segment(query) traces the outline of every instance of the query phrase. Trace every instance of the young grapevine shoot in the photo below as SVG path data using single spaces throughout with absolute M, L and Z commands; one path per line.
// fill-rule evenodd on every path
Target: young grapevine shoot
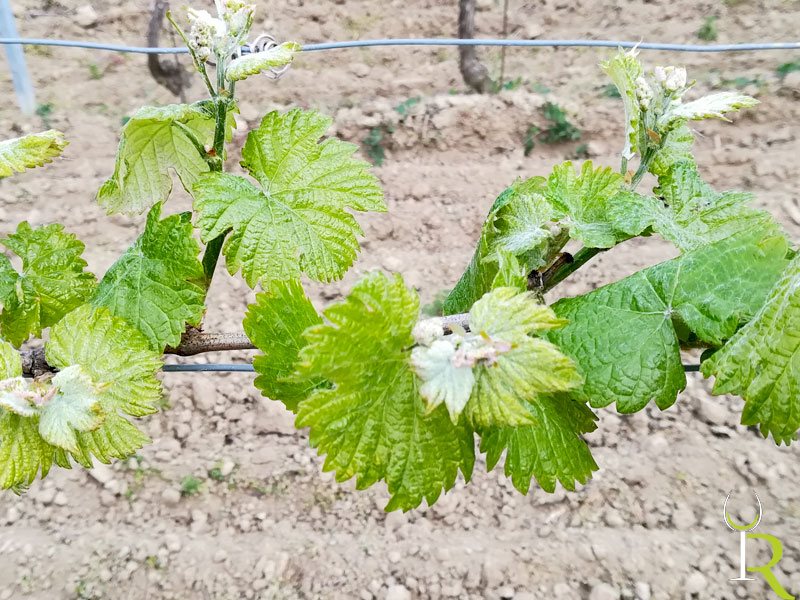
M 148 213 L 143 233 L 98 282 L 81 256 L 85 245 L 57 224 L 32 226 L 25 222 L 0 243 L 20 259 L 21 271 L 0 253 L 0 487 L 20 492 L 53 467 L 124 459 L 149 442 L 135 421 L 157 411 L 162 388 L 157 376 L 164 352 L 193 353 L 202 327 L 207 292 L 221 255 L 230 274 L 261 290 L 242 321 L 251 345 L 263 353 L 254 359 L 257 389 L 292 412 L 339 481 L 356 477 L 359 490 L 383 480 L 391 496 L 387 511 L 432 503 L 461 476 L 469 480 L 475 463 L 476 435 L 490 470 L 501 461 L 514 486 L 526 494 L 534 477 L 545 491 L 585 483 L 597 466 L 582 436 L 596 429 L 595 409 L 614 404 L 620 413 L 640 411 L 652 400 L 662 410 L 672 405 L 687 383 L 680 357 L 682 348 L 703 348 L 701 374 L 715 377 L 714 393 L 738 393 L 745 401 L 741 423 L 758 427 L 778 444 L 794 441 L 800 422 L 800 262 L 781 227 L 745 193 L 715 191 L 701 179 L 693 159 L 690 121 L 716 117 L 757 104 L 755 99 L 731 91 L 685 100 L 692 85 L 683 68 L 665 67 L 646 73 L 635 51 L 618 52 L 601 66 L 616 85 L 625 108 L 625 134 L 620 171 L 586 162 L 578 170 L 569 162 L 503 190 L 489 212 L 471 262 L 444 304 L 444 317 L 421 320 L 417 293 L 397 274 L 369 273 L 356 283 L 348 297 L 319 313 L 304 292 L 300 276 L 322 283 L 340 279 L 357 258 L 361 229 L 352 212 L 386 212 L 379 183 L 351 144 L 325 136 L 332 120 L 314 111 L 270 112 L 248 136 L 240 160 L 249 177 L 223 172 L 227 143 L 233 136 L 236 82 L 259 73 L 278 74 L 302 48 L 291 42 L 240 55 L 253 21 L 253 6 L 239 0 L 216 0 L 217 16 L 189 9 L 190 32 L 179 29 L 210 97 L 193 104 L 142 108 L 124 125 L 114 171 L 97 193 L 97 202 L 111 214 Z M 633 238 L 660 235 L 678 248 L 680 256 L 583 295 L 545 306 L 543 296 L 599 253 Z M 48 131 L 0 143 L 0 178 L 51 162 L 67 145 L 61 132 Z M 193 212 L 164 216 L 173 184 L 172 171 L 193 199 Z M 48 330 L 43 354 L 19 348 Z M 563 250 L 572 239 L 584 245 L 570 262 Z M 638 188 L 648 172 L 658 178 L 650 194 Z

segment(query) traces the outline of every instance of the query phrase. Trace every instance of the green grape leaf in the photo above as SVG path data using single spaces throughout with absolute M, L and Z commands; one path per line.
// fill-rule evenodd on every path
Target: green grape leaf
M 41 436 L 38 429 L 38 416 L 26 417 L 0 409 L 0 489 L 8 489 L 17 490 L 31 484 L 40 471 L 42 479 L 46 476 L 54 462 L 65 468 L 70 468 L 69 460 L 65 452 L 47 443 Z
M 257 74 L 265 70 L 282 67 L 291 64 L 296 54 L 302 50 L 301 46 L 294 42 L 285 42 L 279 45 L 264 51 L 245 54 L 231 61 L 226 70 L 227 77 L 233 81 L 246 79 L 248 76 Z
M 334 139 L 318 142 L 333 120 L 316 112 L 294 109 L 283 115 L 273 111 L 266 115 L 258 129 L 250 132 L 243 153 L 243 165 L 263 187 L 259 188 L 242 177 L 220 173 L 209 173 L 198 180 L 194 187 L 195 208 L 200 215 L 198 223 L 204 243 L 233 230 L 223 249 L 229 272 L 234 275 L 240 268 L 248 285 L 253 288 L 260 278 L 264 281 L 298 279 L 303 271 L 313 280 L 325 282 L 340 278 L 352 264 L 359 249 L 356 236 L 363 233 L 354 217 L 343 209 L 382 212 L 386 210 L 377 178 L 367 171 L 368 164 L 351 157 L 357 146 Z
M 16 172 L 21 173 L 30 168 L 34 168 L 52 162 L 52 158 L 59 156 L 68 143 L 65 139 L 62 132 L 54 130 L 49 130 L 44 132 L 7 140 L 0 141 L 0 179 L 9 176 Z
M 0 338 L 0 380 L 10 378 L 18 377 L 22 375 L 22 367 L 21 358 L 19 354 L 11 344 Z
M 486 453 L 487 469 L 492 471 L 505 451 L 505 474 L 510 477 L 514 486 L 523 494 L 527 494 L 533 476 L 546 492 L 554 493 L 557 480 L 565 489 L 574 490 L 576 481 L 584 484 L 598 468 L 587 445 L 580 436 L 596 429 L 595 416 L 585 403 L 571 398 L 567 394 L 539 395 L 534 402 L 523 402 L 531 415 L 534 424 L 517 427 L 504 426 L 482 430 L 480 450 Z
M 721 348 L 700 364 L 704 377 L 715 376 L 713 392 L 717 394 L 731 393 L 741 395 L 746 401 L 741 421 L 745 425 L 758 425 L 765 438 L 771 433 L 777 444 L 787 444 L 796 439 L 796 433 L 800 425 L 800 338 L 796 335 L 800 325 L 800 256 L 795 256 L 769 294 L 763 305 L 748 324 L 741 329 Z
M 141 214 L 156 203 L 166 201 L 172 189 L 171 169 L 177 174 L 184 188 L 191 193 L 193 184 L 201 174 L 209 170 L 209 165 L 185 132 L 183 127 L 190 131 L 200 143 L 207 147 L 212 147 L 215 127 L 214 104 L 210 101 L 203 101 L 188 105 L 169 105 L 161 107 L 145 107 L 136 112 L 124 126 L 117 154 L 114 174 L 101 187 L 97 194 L 97 202 L 110 213 Z M 234 124 L 231 113 L 226 126 L 226 139 L 231 139 Z
M 307 328 L 321 324 L 322 320 L 304 293 L 302 286 L 298 281 L 273 281 L 266 292 L 256 294 L 256 303 L 249 306 L 243 324 L 245 332 L 253 343 L 264 355 L 254 357 L 253 366 L 258 374 L 254 383 L 264 396 L 284 403 L 289 410 L 296 413 L 299 402 L 305 399 L 316 389 L 324 385 L 325 379 L 317 377 L 292 381 L 287 379 L 296 369 L 300 352 L 308 342 L 301 336 Z
M 639 134 L 641 118 L 641 109 L 636 93 L 637 81 L 643 74 L 641 63 L 636 57 L 638 53 L 636 49 L 625 51 L 619 48 L 617 54 L 607 61 L 601 63 L 601 67 L 612 80 L 616 87 L 624 104 L 625 116 L 625 145 L 621 155 L 629 161 L 640 149 Z
M 685 123 L 680 126 L 667 132 L 663 137 L 661 146 L 657 151 L 653 159 L 649 168 L 649 172 L 657 176 L 667 175 L 672 165 L 680 162 L 695 167 L 695 162 L 691 152 L 694 141 L 694 137 L 690 129 Z
M 198 258 L 200 247 L 192 236 L 191 212 L 173 215 L 159 221 L 162 203 L 156 203 L 148 214 L 145 230 L 131 247 L 108 270 L 91 299 L 92 305 L 108 307 L 113 315 L 123 318 L 146 337 L 152 350 L 162 352 L 167 345 L 175 347 L 179 344 L 187 323 L 198 327 L 203 317 L 205 290 L 199 283 L 203 277 L 203 268 Z
M 661 409 L 671 406 L 686 383 L 680 356 L 680 341 L 700 341 L 718 345 L 734 334 L 739 324 L 754 315 L 786 264 L 787 243 L 783 235 L 764 236 L 763 232 L 752 230 L 700 248 L 579 297 L 561 300 L 552 306 L 556 314 L 570 321 L 567 325 L 548 334 L 548 338 L 576 362 L 585 381 L 584 387 L 573 393 L 577 398 L 588 399 L 592 407 L 604 407 L 616 401 L 618 412 L 629 413 L 642 409 L 652 398 Z M 677 331 L 689 329 L 689 337 Z
M 105 419 L 101 406 L 102 387 L 97 386 L 82 367 L 78 365 L 72 365 L 58 372 L 51 381 L 51 385 L 59 391 L 39 410 L 39 431 L 43 439 L 50 444 L 77 453 L 78 449 L 76 431 L 85 432 L 97 429 Z
M 553 209 L 544 196 L 546 180 L 541 177 L 535 177 L 522 182 L 517 182 L 503 192 L 494 203 L 482 227 L 481 236 L 471 261 L 464 273 L 445 301 L 443 307 L 444 314 L 454 314 L 468 311 L 477 300 L 492 289 L 494 281 L 503 266 L 500 261 L 503 252 L 509 253 L 517 259 L 524 275 L 545 265 L 557 248 L 561 247 L 567 239 L 567 231 L 554 223 Z
M 772 230 L 777 232 L 777 226 L 769 213 L 749 205 L 753 198 L 750 193 L 736 192 L 715 193 L 700 177 L 692 163 L 680 162 L 672 165 L 666 174 L 659 177 L 659 185 L 655 192 L 660 198 L 623 193 L 614 200 L 609 216 L 615 227 L 629 235 L 637 235 L 650 227 L 685 252 L 725 238 L 740 232 L 756 229 L 761 231 Z
M 419 302 L 416 293 L 406 288 L 399 274 L 392 279 L 380 273 L 371 273 L 360 280 L 345 301 L 333 305 L 324 312 L 330 324 L 313 326 L 303 334 L 309 343 L 301 350 L 299 373 L 301 380 L 317 377 L 331 381 L 333 389 L 318 389 L 299 404 L 297 427 L 310 427 L 311 444 L 327 455 L 324 470 L 335 470 L 338 482 L 357 476 L 357 488 L 362 489 L 384 479 L 392 497 L 386 508 L 408 510 L 419 505 L 424 497 L 430 506 L 446 490 L 453 487 L 459 468 L 468 480 L 474 464 L 474 436 L 472 430 L 464 425 L 453 426 L 443 406 L 426 417 L 424 404 L 418 393 L 418 382 L 408 362 L 413 342 L 412 329 L 418 318 Z
M 26 221 L 18 225 L 17 232 L 0 242 L 19 256 L 22 260 L 22 275 L 15 272 L 6 256 L 0 259 L 0 301 L 3 305 L 0 322 L 4 337 L 17 347 L 32 335 L 41 336 L 42 329 L 50 327 L 66 314 L 86 301 L 96 287 L 95 275 L 84 271 L 87 263 L 80 256 L 85 246 L 72 234 L 63 233 L 63 225 L 54 224 L 33 229 Z
M 124 458 L 150 440 L 118 412 L 134 417 L 157 413 L 157 404 L 161 396 L 161 385 L 154 375 L 161 366 L 160 353 L 151 350 L 146 338 L 122 319 L 112 315 L 107 307 L 96 307 L 86 304 L 69 314 L 51 329 L 50 338 L 45 346 L 47 362 L 60 370 L 72 365 L 80 365 L 96 385 L 104 387 L 101 397 L 101 408 L 106 417 L 101 426 L 92 431 L 76 433 L 79 453 L 72 453 L 77 462 L 90 467 L 92 453 L 102 462 L 109 462 L 111 458 Z
M 555 167 L 548 180 L 548 185 L 545 196 L 555 209 L 557 218 L 569 217 L 570 238 L 581 240 L 586 247 L 607 248 L 630 236 L 621 235 L 608 220 L 608 203 L 619 193 L 625 177 L 609 168 L 598 167 L 595 171 L 590 161 L 583 162 L 580 175 L 575 174 L 571 160 Z

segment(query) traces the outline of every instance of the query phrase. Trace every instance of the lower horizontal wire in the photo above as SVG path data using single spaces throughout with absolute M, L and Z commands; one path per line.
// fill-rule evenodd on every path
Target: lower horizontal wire
M 161 369 L 166 372 L 186 372 L 209 371 L 214 371 L 223 372 L 227 371 L 234 372 L 254 372 L 253 364 L 172 364 L 166 365 Z M 699 372 L 700 368 L 700 364 L 683 364 L 684 372 Z

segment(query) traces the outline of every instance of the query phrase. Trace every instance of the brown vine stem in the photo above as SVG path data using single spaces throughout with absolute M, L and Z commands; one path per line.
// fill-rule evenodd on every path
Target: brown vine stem
M 241 350 L 251 350 L 256 349 L 244 333 L 206 333 L 190 327 L 183 335 L 180 344 L 176 347 L 167 347 L 164 353 L 182 356 L 190 356 L 207 352 Z M 44 348 L 20 352 L 23 374 L 35 377 L 47 373 L 55 372 L 56 368 L 47 363 Z

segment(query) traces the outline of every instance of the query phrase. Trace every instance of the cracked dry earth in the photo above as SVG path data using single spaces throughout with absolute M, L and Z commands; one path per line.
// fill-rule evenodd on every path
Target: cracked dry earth
M 22 497 L 0 495 L 0 599 L 364 599 L 718 599 L 775 597 L 763 580 L 734 584 L 727 580 L 738 575 L 738 539 L 721 521 L 723 499 L 734 488 L 734 517 L 749 522 L 754 512 L 748 490 L 755 488 L 765 509 L 759 531 L 779 536 L 785 553 L 774 573 L 787 590 L 800 594 L 800 470 L 797 447 L 778 448 L 738 422 L 740 399 L 709 396 L 709 385 L 693 373 L 676 405 L 663 413 L 653 406 L 632 416 L 601 409 L 599 429 L 586 437 L 602 470 L 576 492 L 518 494 L 498 470 L 487 474 L 480 457 L 469 486 L 462 481 L 431 508 L 385 514 L 386 490 L 355 491 L 353 483 L 336 484 L 281 405 L 259 396 L 248 373 L 163 375 L 170 408 L 142 422 L 154 443 L 126 462 L 86 470 L 56 471 Z M 400 271 L 426 302 L 454 284 L 470 257 L 483 218 L 496 195 L 517 177 L 547 174 L 551 165 L 574 155 L 577 143 L 536 146 L 528 158 L 522 154 L 524 132 L 531 123 L 543 124 L 540 107 L 548 100 L 565 108 L 594 162 L 616 166 L 623 126 L 619 102 L 602 94 L 606 83 L 597 65 L 607 51 L 587 49 L 510 50 L 505 73 L 523 78 L 518 89 L 482 96 L 465 93 L 453 49 L 386 48 L 303 54 L 279 84 L 257 79 L 243 83 L 236 147 L 267 110 L 297 106 L 317 108 L 335 117 L 335 134 L 359 144 L 381 122 L 397 126 L 384 140 L 387 161 L 376 171 L 386 191 L 389 215 L 359 216 L 366 234 L 360 261 L 341 283 L 309 287 L 318 308 L 342 296 L 360 274 L 371 268 Z M 149 77 L 144 57 L 35 46 L 26 53 L 45 118 L 18 115 L 7 66 L 0 64 L 0 137 L 10 137 L 52 126 L 64 131 L 71 143 L 61 161 L 0 183 L 0 229 L 8 234 L 21 219 L 37 224 L 59 221 L 86 243 L 90 270 L 101 274 L 136 237 L 144 217 L 106 217 L 93 201 L 94 192 L 111 172 L 121 119 L 142 105 L 177 101 Z M 800 216 L 796 190 L 800 167 L 800 72 L 779 78 L 776 66 L 799 57 L 793 53 L 681 54 L 645 52 L 646 63 L 685 63 L 700 92 L 740 84 L 763 104 L 735 118 L 735 124 L 703 122 L 697 126 L 696 152 L 702 172 L 717 189 L 748 189 L 798 240 Z M 799 3 L 778 0 L 713 2 L 671 1 L 510 0 L 509 30 L 512 37 L 636 39 L 693 43 L 706 15 L 716 14 L 720 42 L 793 40 L 800 22 Z M 457 27 L 455 1 L 260 1 L 257 29 L 302 42 L 362 38 L 451 36 Z M 143 44 L 149 1 L 12 0 L 21 35 Z M 557 290 L 559 294 L 581 293 L 673 256 L 669 245 L 650 239 L 633 241 L 601 256 Z M 220 276 L 213 286 L 206 326 L 209 331 L 236 331 L 252 293 L 240 279 Z M 478 35 L 495 37 L 501 31 L 502 2 L 480 0 L 477 15 Z M 417 95 L 421 98 L 401 124 L 393 107 Z M 188 198 L 176 190 L 167 211 L 187 210 Z M 499 50 L 481 50 L 482 59 L 496 72 Z M 194 494 L 181 493 L 187 475 L 201 482 Z M 766 548 L 747 554 L 754 563 L 768 560 Z M 246 360 L 247 352 L 198 360 Z M 187 95 L 200 99 L 203 88 L 198 80 Z M 238 150 L 232 149 L 228 168 L 235 170 Z

